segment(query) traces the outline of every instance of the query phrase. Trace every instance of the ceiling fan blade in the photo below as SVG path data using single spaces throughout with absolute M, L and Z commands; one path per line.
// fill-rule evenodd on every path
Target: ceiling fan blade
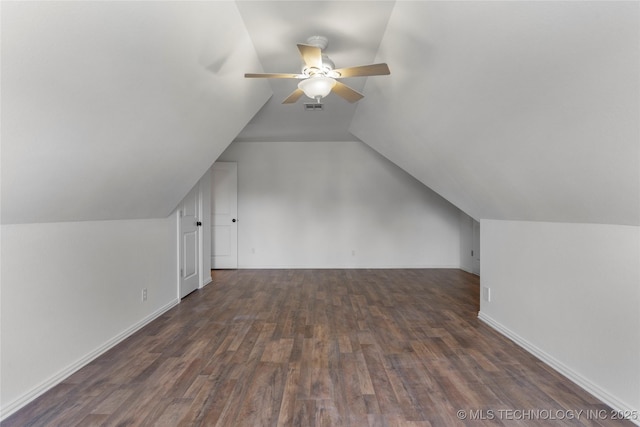
M 336 85 L 333 87 L 332 91 L 346 100 L 351 103 L 356 102 L 365 96 L 346 85 L 336 81 Z
M 298 79 L 304 77 L 304 75 L 298 74 L 276 73 L 245 73 L 244 77 L 247 78 L 283 78 Z
M 304 93 L 301 89 L 297 89 L 291 93 L 283 102 L 283 104 L 289 104 L 297 102 L 297 101 Z
M 297 44 L 299 50 L 303 60 L 306 66 L 315 68 L 320 69 L 322 68 L 322 54 L 320 48 L 315 46 L 302 44 Z
M 339 78 L 352 77 L 366 76 L 385 75 L 389 75 L 390 71 L 386 63 L 378 63 L 380 64 L 375 64 L 359 66 L 336 69 L 332 71 L 339 73 Z

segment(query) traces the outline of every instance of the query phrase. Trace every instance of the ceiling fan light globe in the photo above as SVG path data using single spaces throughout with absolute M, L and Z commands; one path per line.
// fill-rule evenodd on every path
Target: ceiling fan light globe
M 332 78 L 320 75 L 317 75 L 304 80 L 303 80 L 298 84 L 298 88 L 304 92 L 307 97 L 317 100 L 326 97 L 331 91 L 337 82 Z

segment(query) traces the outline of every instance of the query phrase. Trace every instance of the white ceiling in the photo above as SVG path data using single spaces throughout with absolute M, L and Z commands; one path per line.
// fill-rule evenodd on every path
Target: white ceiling
M 395 7 L 376 60 L 388 62 L 395 72 L 391 79 L 367 80 L 366 98 L 361 101 L 349 131 L 466 212 L 476 218 L 640 225 L 640 2 L 398 2 Z
M 372 2 L 239 2 L 239 9 L 265 72 L 298 72 L 301 61 L 294 45 L 317 33 L 331 38 L 326 52 L 340 66 L 388 62 L 392 75 L 357 79 L 351 84 L 367 96 L 354 106 L 334 95 L 326 97 L 326 112 L 304 113 L 299 105 L 281 105 L 281 101 L 295 88 L 295 80 L 270 80 L 274 94 L 237 137 L 239 141 L 360 139 L 477 219 L 483 218 L 630 224 L 640 224 L 639 61 L 638 2 L 559 2 L 423 1 Z
M 2 223 L 17 223 L 161 217 L 168 215 L 268 98 L 271 90 L 265 82 L 244 80 L 241 70 L 260 66 L 234 2 L 157 2 L 113 1 L 69 2 L 45 1 L 41 2 L 2 2 L 2 59 L 1 63 L 2 117 Z
M 350 1 L 307 1 L 117 2 L 2 2 L 2 222 L 9 223 L 157 217 L 168 214 L 232 140 L 263 141 L 360 139 L 475 218 L 631 224 L 640 224 L 640 118 L 639 2 Z M 295 106 L 280 103 L 295 88 L 296 80 L 243 79 L 244 72 L 298 72 L 301 62 L 295 45 L 313 34 L 329 37 L 327 52 L 338 67 L 388 62 L 392 75 L 344 80 L 366 96 L 354 106 L 333 94 L 326 98 L 325 112 L 304 112 L 301 99 Z

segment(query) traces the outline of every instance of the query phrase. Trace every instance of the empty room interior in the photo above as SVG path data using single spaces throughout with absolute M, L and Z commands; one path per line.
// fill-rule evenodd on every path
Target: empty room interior
M 1 1 L 0 423 L 7 426 L 72 425 L 262 426 L 640 425 L 640 1 L 248 1 Z

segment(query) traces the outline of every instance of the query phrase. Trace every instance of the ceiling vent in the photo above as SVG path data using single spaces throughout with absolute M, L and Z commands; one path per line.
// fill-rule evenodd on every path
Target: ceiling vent
M 324 104 L 320 103 L 305 103 L 304 106 L 304 110 L 307 111 L 322 111 L 324 108 Z

